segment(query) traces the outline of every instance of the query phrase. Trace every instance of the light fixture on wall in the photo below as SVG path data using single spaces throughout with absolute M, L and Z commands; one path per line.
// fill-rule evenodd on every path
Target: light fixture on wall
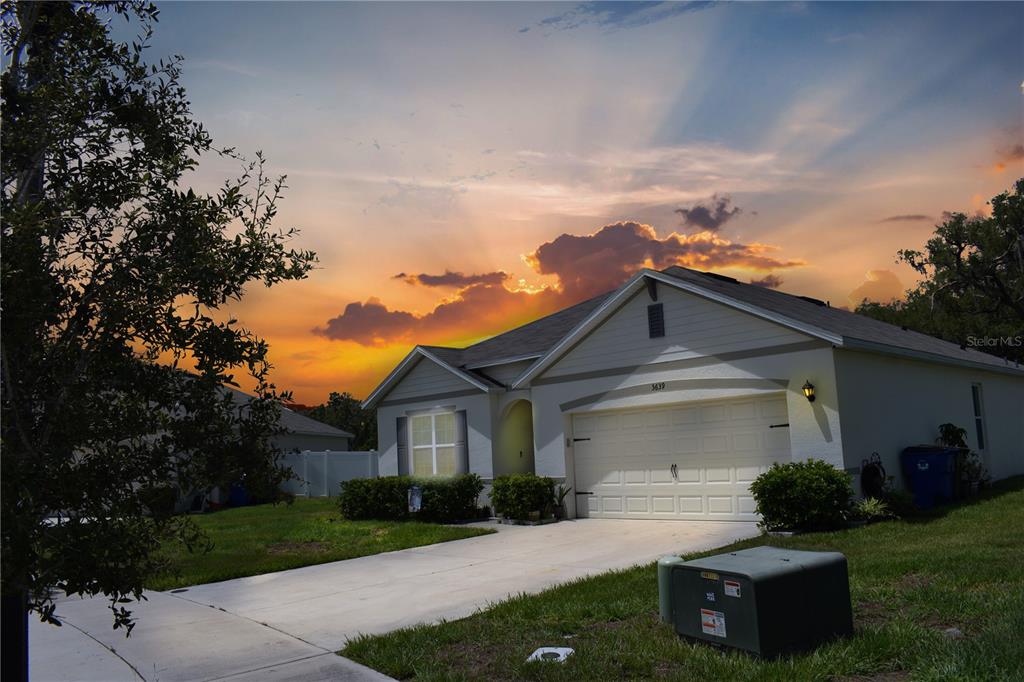
M 809 402 L 815 402 L 815 386 L 808 381 L 806 381 L 802 388 L 803 393 Z

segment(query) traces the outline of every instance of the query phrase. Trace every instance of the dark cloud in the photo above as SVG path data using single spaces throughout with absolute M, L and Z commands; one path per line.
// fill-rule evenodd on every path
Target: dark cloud
M 389 311 L 377 298 L 371 298 L 365 303 L 354 302 L 348 304 L 342 314 L 327 321 L 324 327 L 314 329 L 313 333 L 337 340 L 349 340 L 367 346 L 376 346 L 383 345 L 408 335 L 416 319 L 411 313 L 399 311 Z
M 660 239 L 652 226 L 635 222 L 622 222 L 604 226 L 591 235 L 562 234 L 524 257 L 537 274 L 556 276 L 559 286 L 535 291 L 507 289 L 508 274 L 497 272 L 468 275 L 447 271 L 442 275 L 400 273 L 394 278 L 427 286 L 459 288 L 456 293 L 422 316 L 402 310 L 389 310 L 377 299 L 347 304 L 343 313 L 312 332 L 333 339 L 378 346 L 396 342 L 449 343 L 468 341 L 499 332 L 615 288 L 644 267 L 662 269 L 675 264 L 706 270 L 731 267 L 766 272 L 804 265 L 803 261 L 775 258 L 776 247 L 754 243 L 734 243 L 708 231 L 687 235 L 674 233 Z M 762 281 L 769 282 L 776 276 L 769 274 Z
M 683 265 L 707 270 L 725 267 L 735 267 L 765 271 L 802 265 L 802 261 L 776 259 L 770 253 L 776 249 L 767 245 L 734 243 L 709 232 L 687 235 L 671 234 L 661 240 L 652 226 L 634 222 L 622 222 L 604 226 L 596 233 L 588 235 L 563 234 L 551 242 L 545 243 L 525 259 L 539 274 L 556 274 L 564 292 L 580 300 L 617 287 L 627 278 L 645 266 L 660 269 L 673 265 Z
M 446 269 L 442 275 L 433 275 L 425 273 L 415 274 L 399 273 L 392 278 L 399 279 L 409 284 L 417 284 L 430 287 L 448 287 L 463 288 L 477 283 L 494 284 L 500 284 L 508 279 L 508 274 L 502 271 L 474 274 L 464 274 L 460 272 L 453 272 Z
M 901 214 L 886 217 L 878 221 L 879 223 L 898 222 L 908 222 L 927 221 L 932 220 L 932 217 L 924 214 Z
M 1024 161 L 1024 144 L 1018 142 L 1005 145 L 997 151 L 997 158 L 994 166 L 997 171 L 1001 172 L 1006 169 L 1007 165 L 1016 162 Z
M 740 208 L 732 205 L 731 196 L 720 196 L 716 194 L 707 202 L 694 204 L 691 208 L 679 208 L 674 211 L 682 217 L 684 225 L 697 227 L 703 230 L 717 231 L 727 222 L 742 212 Z
M 609 30 L 639 27 L 665 20 L 682 14 L 701 10 L 711 7 L 713 3 L 704 1 L 656 2 L 648 1 L 596 1 L 580 3 L 566 12 L 543 19 L 536 25 L 541 28 L 558 31 L 570 30 L 586 26 L 595 26 Z M 529 30 L 528 26 L 518 30 L 523 33 Z
M 775 289 L 779 288 L 784 282 L 783 278 L 773 274 L 769 274 L 759 279 L 751 279 L 750 284 L 766 288 Z

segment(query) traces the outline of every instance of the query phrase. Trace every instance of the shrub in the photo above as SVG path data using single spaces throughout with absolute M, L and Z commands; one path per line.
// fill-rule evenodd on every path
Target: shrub
M 526 520 L 532 511 L 543 514 L 554 507 L 554 482 L 551 478 L 538 476 L 532 473 L 500 476 L 494 480 L 491 494 L 491 498 L 495 513 L 516 520 Z
M 341 514 L 345 519 L 356 520 L 374 519 L 381 520 L 402 520 L 409 517 L 408 504 L 408 492 L 413 480 L 406 476 L 390 476 L 377 478 L 354 479 L 342 482 L 338 503 Z
M 759 525 L 766 530 L 788 530 L 797 531 L 833 529 L 842 526 L 850 508 L 853 495 L 849 474 L 823 461 L 810 459 L 806 461 L 775 464 L 752 483 L 750 489 L 757 503 L 757 512 L 763 517 Z
M 901 518 L 908 517 L 912 517 L 921 513 L 915 505 L 913 495 L 909 491 L 903 490 L 891 490 L 885 492 L 883 499 L 886 505 L 894 516 Z
M 868 522 L 889 519 L 895 516 L 886 502 L 877 498 L 869 497 L 855 502 L 852 512 L 854 517 Z
M 476 503 L 485 485 L 477 474 L 464 474 L 451 478 L 430 478 L 413 480 L 413 484 L 422 487 L 422 504 L 418 517 L 424 520 L 445 523 L 478 518 L 480 513 Z
M 343 518 L 354 520 L 405 520 L 413 517 L 427 521 L 440 522 L 451 522 L 478 517 L 477 499 L 483 488 L 482 480 L 475 474 L 465 474 L 451 478 L 422 478 L 416 479 L 406 476 L 395 476 L 352 480 L 342 482 L 338 505 Z M 416 514 L 409 514 L 409 490 L 414 485 L 421 488 L 422 494 L 420 511 Z

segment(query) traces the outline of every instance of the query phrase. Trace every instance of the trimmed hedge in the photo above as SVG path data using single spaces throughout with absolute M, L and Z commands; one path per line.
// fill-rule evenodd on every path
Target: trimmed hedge
M 475 474 L 466 474 L 449 478 L 414 478 L 406 476 L 394 476 L 353 480 L 342 482 L 338 505 L 343 518 L 353 520 L 399 520 L 416 519 L 443 523 L 472 519 L 478 516 L 477 499 L 483 488 L 482 480 Z M 409 513 L 409 491 L 412 486 L 418 486 L 422 489 L 421 510 L 416 514 Z
M 477 500 L 485 485 L 477 474 L 464 474 L 449 478 L 413 479 L 413 484 L 421 486 L 422 492 L 421 510 L 418 516 L 424 520 L 438 522 L 452 522 L 473 519 L 479 517 Z
M 408 518 L 408 491 L 411 484 L 411 478 L 402 476 L 389 476 L 387 477 L 355 479 L 342 482 L 338 503 L 341 514 L 344 518 L 352 520 L 398 520 Z
M 531 512 L 538 512 L 543 516 L 549 515 L 555 504 L 554 480 L 531 473 L 500 476 L 494 480 L 491 495 L 491 500 L 496 514 L 517 520 L 527 520 Z
M 806 461 L 773 464 L 769 470 L 757 477 L 749 488 L 757 504 L 756 510 L 763 517 L 759 525 L 766 530 L 806 531 L 835 529 L 844 525 L 851 507 L 854 494 L 849 474 L 821 460 L 810 459 Z

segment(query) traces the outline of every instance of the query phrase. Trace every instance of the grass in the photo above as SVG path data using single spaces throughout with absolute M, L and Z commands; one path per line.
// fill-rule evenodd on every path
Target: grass
M 365 636 L 349 643 L 341 654 L 397 678 L 424 680 L 601 680 L 647 678 L 697 680 L 1024 680 L 1024 481 L 1024 476 L 1001 484 L 971 504 L 949 509 L 928 518 L 886 522 L 856 529 L 783 538 L 759 538 L 688 558 L 763 544 L 810 550 L 838 550 L 848 556 L 856 635 L 823 646 L 809 653 L 762 661 L 748 655 L 685 641 L 658 620 L 656 570 L 653 564 L 576 581 L 535 595 L 516 597 L 461 620 L 401 630 L 381 636 Z M 524 662 L 538 646 L 572 646 L 576 652 L 565 664 Z M 963 632 L 962 638 L 952 638 L 943 631 L 954 626 Z
M 260 574 L 460 539 L 493 532 L 487 529 L 449 526 L 416 522 L 346 521 L 341 518 L 334 499 L 299 499 L 291 505 L 259 505 L 225 510 L 193 517 L 196 523 L 213 543 L 212 550 L 203 554 L 200 549 L 193 552 L 179 544 L 162 548 L 163 555 L 170 560 L 171 570 L 148 580 L 146 587 L 153 590 L 163 590 Z

